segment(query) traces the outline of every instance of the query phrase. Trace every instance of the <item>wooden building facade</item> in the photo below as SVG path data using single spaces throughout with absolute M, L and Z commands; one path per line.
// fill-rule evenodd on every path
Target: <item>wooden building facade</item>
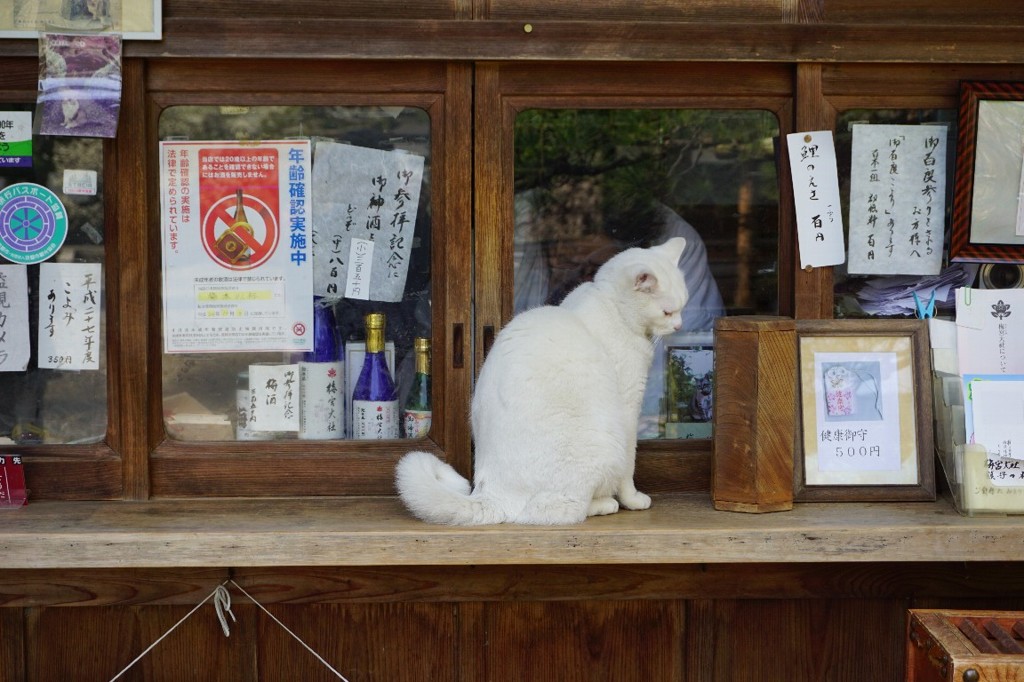
M 711 444 L 658 444 L 642 450 L 637 485 L 655 498 L 652 510 L 590 520 L 576 528 L 441 529 L 412 520 L 394 497 L 392 473 L 402 449 L 393 443 L 185 442 L 169 438 L 163 417 L 158 139 L 161 112 L 173 106 L 414 106 L 429 113 L 433 197 L 432 306 L 435 417 L 428 447 L 467 474 L 473 465 L 467 411 L 473 378 L 493 334 L 512 313 L 511 215 L 513 122 L 517 113 L 535 107 L 704 107 L 766 110 L 778 119 L 780 133 L 833 129 L 841 113 L 862 109 L 956 109 L 961 80 L 1024 81 L 1024 9 L 1004 0 L 878 2 L 859 0 L 604 0 L 586 3 L 527 0 L 317 1 L 163 0 L 163 40 L 125 42 L 119 135 L 103 143 L 108 428 L 102 443 L 10 446 L 25 459 L 32 495 L 27 507 L 0 515 L 0 681 L 107 680 L 224 582 L 234 596 L 231 636 L 225 638 L 208 602 L 120 679 L 141 680 L 328 680 L 337 678 L 240 591 L 237 584 L 350 680 L 796 680 L 902 680 L 903 674 L 908 607 L 1024 609 L 1024 524 L 1012 517 L 962 517 L 941 494 L 938 502 L 798 504 L 792 512 L 758 515 L 715 512 L 710 503 Z M 779 165 L 778 313 L 802 320 L 833 317 L 832 268 L 799 269 L 789 176 Z M 0 103 L 35 102 L 39 64 L 35 40 L 0 40 Z

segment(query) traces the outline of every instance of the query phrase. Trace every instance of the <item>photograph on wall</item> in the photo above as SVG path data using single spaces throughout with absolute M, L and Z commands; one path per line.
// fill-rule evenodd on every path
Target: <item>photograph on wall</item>
M 695 334 L 691 342 L 671 345 L 666 348 L 666 412 L 665 437 L 677 439 L 711 439 L 713 419 L 714 353 L 710 334 Z
M 0 4 L 0 38 L 35 38 L 46 32 L 73 32 L 118 34 L 129 40 L 160 40 L 162 36 L 162 13 L 161 0 L 9 0 Z
M 121 100 L 121 36 L 107 34 L 85 35 L 48 33 L 41 37 L 39 45 L 40 70 L 38 103 L 39 109 L 39 134 L 46 135 L 112 138 L 116 136 Z

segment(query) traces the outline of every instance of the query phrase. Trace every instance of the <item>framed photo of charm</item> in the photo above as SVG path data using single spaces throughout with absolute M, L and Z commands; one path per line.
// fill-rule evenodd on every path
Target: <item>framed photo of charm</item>
M 666 348 L 665 439 L 708 439 L 712 437 L 713 412 L 714 363 L 713 333 L 677 334 Z
M 971 262 L 1024 262 L 1024 210 L 1022 172 L 1024 165 L 1024 82 L 999 82 L 965 81 L 960 84 L 955 190 L 953 200 L 950 257 L 952 261 Z
M 795 445 L 794 480 L 795 501 L 898 501 L 935 499 L 935 480 L 927 322 L 923 320 L 800 320 L 796 321 L 798 362 L 798 432 Z

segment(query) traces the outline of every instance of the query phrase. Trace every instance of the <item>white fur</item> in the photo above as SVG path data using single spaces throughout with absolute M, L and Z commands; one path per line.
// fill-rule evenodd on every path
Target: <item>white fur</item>
M 589 515 L 611 514 L 620 508 L 647 509 L 651 498 L 637 491 L 633 481 L 639 411 L 656 338 L 679 330 L 687 291 L 677 264 L 686 240 L 677 237 L 658 247 L 625 250 L 603 265 L 592 282 L 580 285 L 558 306 L 544 306 L 520 313 L 499 333 L 481 371 L 472 401 L 472 426 L 475 444 L 475 474 L 473 487 L 450 466 L 427 452 L 410 452 L 399 461 L 395 481 L 402 500 L 414 515 L 431 523 L 473 525 L 505 522 L 548 525 L 580 523 Z

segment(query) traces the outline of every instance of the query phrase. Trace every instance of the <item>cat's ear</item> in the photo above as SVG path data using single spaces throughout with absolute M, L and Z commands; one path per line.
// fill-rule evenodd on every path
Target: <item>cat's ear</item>
M 676 237 L 668 240 L 658 247 L 667 258 L 677 265 L 686 247 L 686 239 L 682 237 Z
M 658 282 L 657 277 L 649 270 L 644 268 L 637 271 L 634 278 L 634 290 L 644 293 L 652 293 L 656 291 L 658 287 Z

